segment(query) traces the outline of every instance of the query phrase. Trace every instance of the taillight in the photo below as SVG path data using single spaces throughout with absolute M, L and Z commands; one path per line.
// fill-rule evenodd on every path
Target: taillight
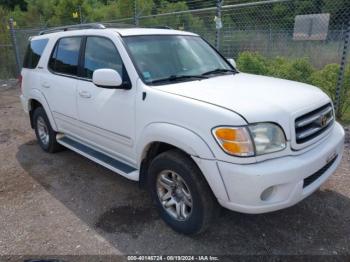
M 18 76 L 18 83 L 20 87 L 21 91 L 21 93 L 23 93 L 22 84 L 23 78 L 21 74 Z

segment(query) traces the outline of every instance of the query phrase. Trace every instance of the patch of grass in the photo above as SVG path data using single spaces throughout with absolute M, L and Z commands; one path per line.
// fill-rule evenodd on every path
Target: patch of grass
M 341 119 L 340 118 L 340 122 L 344 125 L 350 125 L 350 108 L 346 110 L 343 115 Z

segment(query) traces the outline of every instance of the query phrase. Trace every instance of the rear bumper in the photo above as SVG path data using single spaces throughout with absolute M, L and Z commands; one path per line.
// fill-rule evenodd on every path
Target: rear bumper
M 28 102 L 24 95 L 22 95 L 24 94 L 20 95 L 20 98 L 23 110 L 27 113 L 29 113 Z
M 228 200 L 218 199 L 219 203 L 223 206 L 229 209 L 245 213 L 263 213 L 273 211 L 291 206 L 308 196 L 320 187 L 335 171 L 341 160 L 343 152 L 344 136 L 344 131 L 340 124 L 336 123 L 331 133 L 327 139 L 312 149 L 300 155 L 283 157 L 254 164 L 245 165 L 241 165 L 224 162 L 218 162 L 218 166 L 228 195 Z M 262 193 L 272 186 L 269 194 L 265 193 L 262 198 Z M 307 180 L 308 185 L 304 184 L 304 179 L 309 177 L 314 174 L 316 174 Z M 335 156 L 337 157 L 331 164 L 330 161 Z

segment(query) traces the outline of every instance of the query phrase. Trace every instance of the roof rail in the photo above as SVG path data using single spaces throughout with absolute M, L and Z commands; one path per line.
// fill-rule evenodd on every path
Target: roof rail
M 169 26 L 165 26 L 159 25 L 161 26 L 157 26 L 145 27 L 147 28 L 162 29 L 172 29 L 173 31 L 173 28 Z
M 111 21 L 109 22 L 103 22 L 102 24 L 107 28 L 137 28 L 140 26 L 134 25 L 136 24 L 120 23 Z
M 56 32 L 73 30 L 92 29 L 103 29 L 107 28 L 102 24 L 96 23 L 91 23 L 87 24 L 80 24 L 64 26 L 51 28 L 51 29 L 44 30 L 39 32 L 39 35 L 43 35 Z

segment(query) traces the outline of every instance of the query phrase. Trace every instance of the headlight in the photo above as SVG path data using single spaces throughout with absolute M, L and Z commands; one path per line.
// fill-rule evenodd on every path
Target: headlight
M 218 127 L 213 130 L 213 134 L 216 140 L 219 144 L 222 149 L 227 153 L 236 156 L 249 156 L 260 155 L 275 152 L 282 150 L 286 147 L 286 142 L 283 130 L 277 125 L 272 123 L 271 123 L 260 123 L 256 124 L 253 124 L 246 127 Z
M 282 129 L 278 125 L 271 123 L 257 123 L 259 124 L 254 124 L 248 126 L 254 141 L 256 153 L 256 155 L 260 155 L 275 152 L 282 150 L 286 147 L 286 141 L 284 133 Z

